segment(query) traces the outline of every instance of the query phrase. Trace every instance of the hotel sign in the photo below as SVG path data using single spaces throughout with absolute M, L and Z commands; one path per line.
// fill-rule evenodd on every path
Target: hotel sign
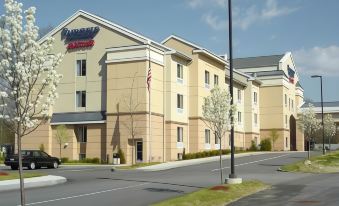
M 63 40 L 64 38 L 67 43 L 68 41 L 67 49 L 71 49 L 82 48 L 90 47 L 94 46 L 94 42 L 95 43 L 93 39 L 99 31 L 101 29 L 98 27 L 87 27 L 89 28 L 72 29 L 64 28 L 62 31 L 61 36 Z

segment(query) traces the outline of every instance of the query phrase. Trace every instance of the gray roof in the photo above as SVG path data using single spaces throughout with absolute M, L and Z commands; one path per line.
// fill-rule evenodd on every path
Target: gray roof
M 335 101 L 331 102 L 323 102 L 323 106 L 326 107 L 339 107 L 339 101 Z M 308 105 L 309 103 L 313 105 L 315 107 L 321 107 L 321 102 L 304 102 L 306 103 L 301 106 L 304 108 L 308 107 Z
M 241 58 L 237 58 L 233 60 L 233 67 L 236 69 L 252 68 L 263 67 L 274 66 L 278 66 L 279 62 L 282 58 L 285 55 L 283 54 L 279 55 L 263 56 L 253 57 Z
M 102 111 L 100 112 L 79 112 L 61 113 L 53 113 L 51 120 L 51 123 L 66 122 L 77 122 L 96 121 L 101 121 L 106 120 L 106 112 Z

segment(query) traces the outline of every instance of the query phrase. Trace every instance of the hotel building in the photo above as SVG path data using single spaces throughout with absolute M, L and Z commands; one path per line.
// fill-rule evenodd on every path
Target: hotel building
M 224 89 L 229 89 L 229 73 L 228 62 L 225 58 L 187 40 L 176 36 L 170 36 L 160 43 L 154 41 L 130 30 L 100 17 L 84 11 L 77 11 L 39 41 L 43 44 L 49 35 L 55 38 L 53 53 L 64 53 L 64 58 L 57 71 L 64 76 L 58 88 L 59 97 L 52 109 L 51 120 L 23 139 L 23 149 L 37 149 L 42 143 L 49 154 L 58 156 L 59 149 L 54 137 L 57 125 L 66 125 L 71 138 L 62 150 L 62 156 L 72 159 L 92 158 L 97 157 L 104 161 L 112 162 L 112 157 L 120 148 L 124 152 L 127 162 L 152 162 L 172 161 L 182 158 L 182 154 L 230 147 L 229 134 L 222 138 L 221 143 L 208 128 L 203 121 L 202 108 L 204 97 L 209 96 L 211 89 L 216 85 Z M 258 145 L 263 138 L 269 138 L 269 132 L 273 129 L 278 130 L 280 137 L 276 144 L 276 150 L 303 150 L 304 138 L 296 129 L 296 121 L 298 109 L 303 101 L 303 93 L 291 52 L 283 55 L 235 59 L 234 86 L 234 101 L 237 106 L 235 129 L 235 147 L 244 149 L 250 147 L 252 139 Z M 149 89 L 146 82 L 148 74 L 151 67 L 151 85 Z

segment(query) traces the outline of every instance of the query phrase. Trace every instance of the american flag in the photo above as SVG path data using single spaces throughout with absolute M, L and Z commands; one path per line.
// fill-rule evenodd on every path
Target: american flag
M 147 77 L 147 85 L 148 91 L 150 91 L 151 83 L 152 76 L 151 69 L 149 66 Z

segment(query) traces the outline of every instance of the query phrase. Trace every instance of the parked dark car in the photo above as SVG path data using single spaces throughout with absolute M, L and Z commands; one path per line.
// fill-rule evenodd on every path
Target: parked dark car
M 40 167 L 54 168 L 54 169 L 58 168 L 61 163 L 61 162 L 58 158 L 54 157 L 51 156 L 46 153 L 39 150 L 22 150 L 22 163 L 23 167 L 27 167 L 27 168 L 32 170 L 42 168 Z M 10 166 L 12 170 L 17 170 L 19 166 L 18 161 L 18 156 L 19 155 L 15 154 L 13 155 L 7 156 L 4 163 L 6 166 Z

